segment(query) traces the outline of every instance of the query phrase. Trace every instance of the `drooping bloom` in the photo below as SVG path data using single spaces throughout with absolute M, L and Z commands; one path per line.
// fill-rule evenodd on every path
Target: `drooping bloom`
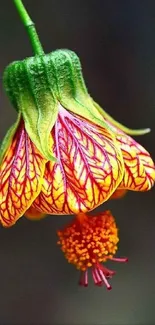
M 109 270 L 102 264 L 108 260 L 126 262 L 127 258 L 119 258 L 115 257 L 118 241 L 118 230 L 114 219 L 110 212 L 106 211 L 98 215 L 88 217 L 87 212 L 92 210 L 109 199 L 121 197 L 129 190 L 138 191 L 147 191 L 153 186 L 155 179 L 155 167 L 149 153 L 128 135 L 145 134 L 148 130 L 133 131 L 128 129 L 112 119 L 99 105 L 95 103 L 88 93 L 83 77 L 79 59 L 74 52 L 67 50 L 58 50 L 49 54 L 45 55 L 36 32 L 35 28 L 21 0 L 14 3 L 24 24 L 27 29 L 35 56 L 27 59 L 10 64 L 5 70 L 3 80 L 6 92 L 18 114 L 17 120 L 7 133 L 0 149 L 0 222 L 5 227 L 10 227 L 23 215 L 30 219 L 39 220 L 47 214 L 63 215 L 68 214 L 78 215 L 68 226 L 58 232 L 59 240 L 58 242 L 68 261 L 76 266 L 81 272 L 80 285 L 88 286 L 88 270 L 90 268 L 95 285 L 105 285 L 107 289 L 111 289 L 108 279 L 112 277 L 114 271 Z
M 120 191 L 130 190 L 139 191 L 149 190 L 153 186 L 155 179 L 155 168 L 148 152 L 134 140 L 124 132 L 124 127 L 119 125 L 108 117 L 92 99 L 88 93 L 83 78 L 79 60 L 75 53 L 68 50 L 59 50 L 45 56 L 36 56 L 20 62 L 16 62 L 8 66 L 4 74 L 4 84 L 6 91 L 18 113 L 17 121 L 7 134 L 1 147 L 0 192 L 0 219 L 3 226 L 8 227 L 12 225 L 25 213 L 28 218 L 39 219 L 45 214 L 54 214 L 58 215 L 83 213 L 92 210 Z
M 58 243 L 60 246 L 68 262 L 76 266 L 77 269 L 81 271 L 80 279 L 79 284 L 83 286 L 88 286 L 88 270 L 90 269 L 95 286 L 96 285 L 100 286 L 105 285 L 109 291 L 112 288 L 108 281 L 116 272 L 107 268 L 102 264 L 108 261 L 127 262 L 128 259 L 126 257 L 120 258 L 115 257 L 118 247 L 117 245 L 119 241 L 118 230 L 114 218 L 109 211 L 105 211 L 96 215 L 88 216 L 84 213 L 80 213 L 73 221 L 62 230 L 60 230 L 57 232 L 59 239 Z

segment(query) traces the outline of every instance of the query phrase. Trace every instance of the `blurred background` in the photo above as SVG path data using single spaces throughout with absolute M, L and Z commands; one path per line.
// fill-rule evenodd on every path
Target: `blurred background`
M 51 216 L 39 222 L 32 222 L 22 218 L 10 229 L 0 228 L 0 324 L 35 325 L 92 325 L 155 324 L 155 189 L 145 194 L 129 193 L 123 200 L 109 201 L 102 209 L 107 208 L 111 210 L 116 218 L 120 233 L 120 239 L 118 256 L 129 256 L 129 263 L 109 265 L 118 272 L 111 281 L 113 290 L 109 292 L 104 288 L 97 288 L 91 282 L 87 289 L 78 287 L 79 274 L 75 267 L 68 264 L 56 243 L 56 231 L 69 221 L 72 217 L 62 216 Z M 136 138 L 152 155 L 155 161 L 155 0 L 145 0 L 94 0 L 23 0 L 32 18 L 35 22 L 44 48 L 47 53 L 59 48 L 68 48 L 74 50 L 80 57 L 87 86 L 92 97 L 116 119 L 131 128 L 151 127 L 152 133 Z M 0 15 L 0 78 L 6 65 L 15 60 L 19 60 L 32 55 L 28 37 L 13 5 L 13 1 L 7 0 L 1 2 Z M 0 89 L 0 138 L 2 139 L 8 129 L 16 119 L 16 114 L 9 102 L 3 90 L 1 78 Z

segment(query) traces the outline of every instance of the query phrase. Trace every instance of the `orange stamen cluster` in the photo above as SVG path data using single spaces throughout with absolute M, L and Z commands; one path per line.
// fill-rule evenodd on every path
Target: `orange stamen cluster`
M 119 240 L 118 235 L 118 230 L 115 221 L 109 210 L 96 216 L 92 216 L 88 217 L 85 213 L 80 213 L 73 222 L 62 230 L 57 232 L 59 239 L 58 243 L 61 247 L 62 252 L 63 251 L 68 262 L 74 264 L 76 268 L 82 271 L 81 279 L 80 280 L 80 284 L 84 285 L 88 285 L 88 276 L 87 269 L 90 268 L 92 269 L 92 274 L 95 284 L 100 285 L 104 283 L 108 289 L 112 289 L 106 279 L 112 276 L 115 272 L 109 270 L 100 264 L 101 262 L 105 262 L 109 259 L 124 262 L 128 260 L 125 258 L 121 259 L 113 257 L 117 250 L 117 244 Z
M 62 231 L 58 231 L 59 240 L 58 244 L 60 244 L 63 251 L 68 262 L 73 264 L 79 269 L 83 271 L 90 267 L 97 262 L 105 262 L 115 254 L 117 249 L 117 244 L 119 240 L 117 233 L 117 228 L 113 216 L 107 211 L 97 216 L 88 217 L 82 213 L 78 215 L 76 219 L 72 224 L 68 226 Z

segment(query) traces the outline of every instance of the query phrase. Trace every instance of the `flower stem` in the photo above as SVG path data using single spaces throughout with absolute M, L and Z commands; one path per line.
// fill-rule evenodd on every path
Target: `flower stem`
M 13 0 L 13 1 L 21 19 L 26 29 L 32 46 L 34 54 L 37 55 L 43 55 L 44 53 L 42 46 L 39 39 L 38 35 L 36 31 L 35 25 L 28 14 L 21 0 Z

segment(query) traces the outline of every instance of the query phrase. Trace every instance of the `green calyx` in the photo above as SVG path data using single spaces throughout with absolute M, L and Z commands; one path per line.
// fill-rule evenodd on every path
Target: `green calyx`
M 24 122 L 26 130 L 30 138 L 44 157 L 48 160 L 56 160 L 49 142 L 50 140 L 50 134 L 58 116 L 59 104 L 68 110 L 85 118 L 96 124 L 112 131 L 110 127 L 106 122 L 107 119 L 124 131 L 126 130 L 130 133 L 135 132 L 119 124 L 110 117 L 91 98 L 87 91 L 83 77 L 80 61 L 78 57 L 74 52 L 67 50 L 57 50 L 49 54 L 37 55 L 33 57 L 27 58 L 22 61 L 18 61 L 11 64 L 5 69 L 3 77 L 4 88 L 14 107 L 17 110 Z M 146 133 L 146 130 L 135 131 L 140 134 Z M 11 134 L 15 133 L 17 127 L 16 123 L 14 129 L 12 129 Z

